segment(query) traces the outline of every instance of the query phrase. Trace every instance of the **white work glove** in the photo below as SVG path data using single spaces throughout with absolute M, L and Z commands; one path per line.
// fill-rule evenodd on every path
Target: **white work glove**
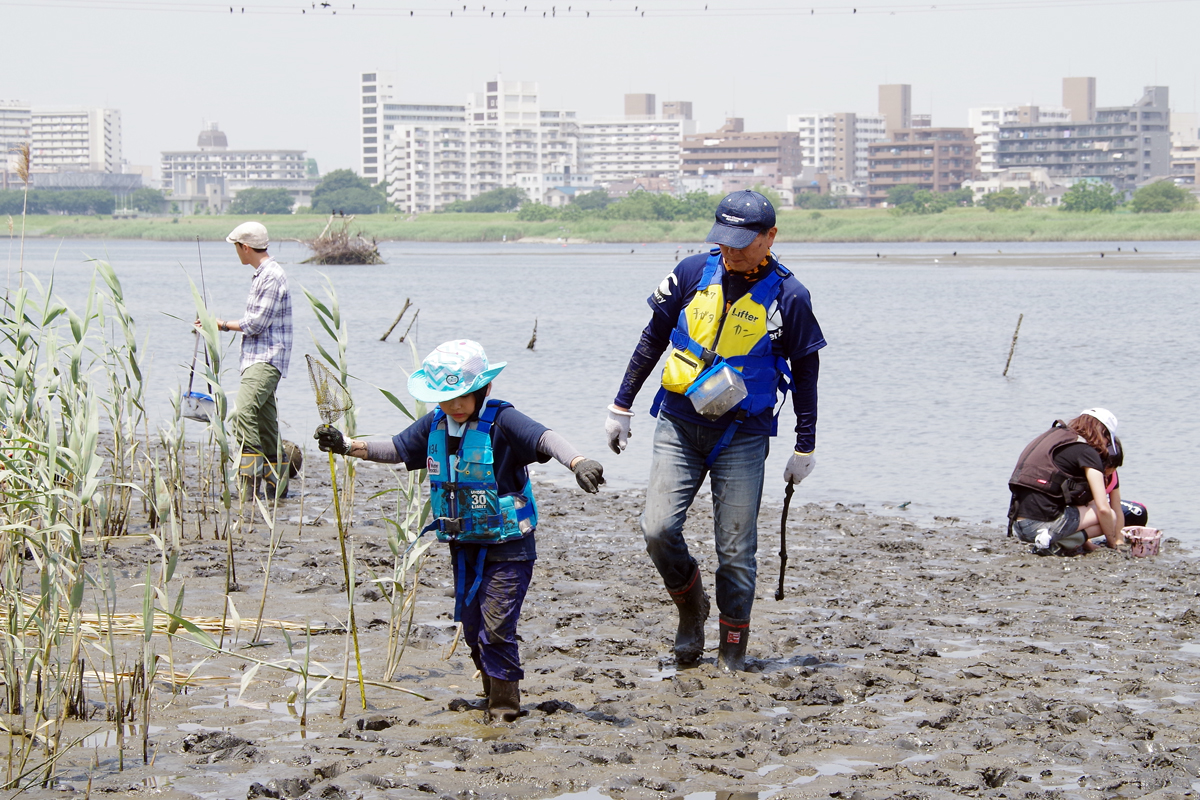
M 605 429 L 608 445 L 614 453 L 619 454 L 626 448 L 628 439 L 631 435 L 630 425 L 634 412 L 619 409 L 614 405 L 609 405 L 608 410 L 608 416 L 605 423 Z
M 795 484 L 802 482 L 812 471 L 815 466 L 815 452 L 804 453 L 794 451 L 785 468 L 784 475 L 785 481 Z

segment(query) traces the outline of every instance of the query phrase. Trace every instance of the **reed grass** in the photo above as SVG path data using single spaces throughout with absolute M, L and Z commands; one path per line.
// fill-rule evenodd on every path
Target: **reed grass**
M 243 619 L 229 595 L 229 581 L 235 580 L 233 542 L 243 524 L 245 496 L 234 491 L 233 456 L 240 449 L 228 429 L 229 402 L 223 386 L 225 345 L 194 286 L 200 338 L 209 356 L 204 371 L 217 410 L 194 448 L 185 432 L 178 392 L 172 399 L 173 416 L 151 433 L 146 412 L 147 375 L 135 320 L 128 311 L 116 270 L 97 260 L 89 298 L 78 311 L 55 300 L 53 279 L 46 286 L 29 274 L 0 301 L 0 688 L 0 733 L 6 744 L 0 787 L 8 792 L 52 785 L 64 754 L 82 742 L 69 727 L 92 716 L 89 689 L 102 695 L 105 722 L 116 730 L 117 767 L 123 770 L 126 747 L 140 746 L 142 763 L 153 761 L 154 745 L 149 731 L 158 693 L 203 681 L 199 664 L 186 672 L 176 668 L 176 638 L 201 647 L 207 658 L 253 664 L 241 677 L 243 692 L 263 669 L 281 671 L 297 680 L 306 722 L 308 700 L 333 680 L 348 684 L 348 670 L 333 671 L 311 659 L 311 627 L 264 618 L 271 558 L 282 534 L 276 504 L 250 499 L 272 532 L 258 615 Z M 186 584 L 178 577 L 179 556 L 189 539 L 208 532 L 227 543 L 227 591 L 222 616 L 188 614 Z M 139 613 L 118 611 L 125 602 L 114 566 L 103 554 L 119 540 L 137 538 L 154 544 L 141 569 Z M 242 633 L 253 631 L 256 642 L 264 627 L 278 629 L 288 642 L 288 657 L 272 661 L 231 649 Z M 331 288 L 324 320 L 336 343 L 326 353 L 346 380 L 348 335 Z M 392 576 L 405 591 L 391 594 L 410 621 L 416 580 L 404 572 L 418 567 L 419 551 L 400 561 Z M 348 639 L 357 638 L 353 615 L 356 568 L 351 547 L 345 560 L 349 606 Z M 421 502 L 418 485 L 406 498 L 403 542 L 410 539 L 420 515 L 409 519 Z M 340 496 L 353 509 L 355 471 L 349 464 Z M 424 696 L 387 682 L 365 680 L 359 668 L 360 693 L 371 685 Z M 152 524 L 147 534 L 129 533 L 140 513 Z M 304 632 L 304 653 L 293 652 L 291 635 Z M 387 676 L 394 675 L 396 660 L 389 655 Z

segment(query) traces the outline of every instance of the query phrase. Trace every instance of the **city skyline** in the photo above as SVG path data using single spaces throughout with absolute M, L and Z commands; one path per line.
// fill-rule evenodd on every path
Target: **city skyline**
M 539 83 L 543 107 L 576 111 L 581 118 L 622 117 L 626 93 L 656 94 L 659 100 L 691 101 L 698 131 L 715 131 L 729 115 L 745 118 L 746 130 L 783 131 L 788 115 L 816 111 L 874 114 L 881 83 L 910 83 L 913 114 L 931 114 L 938 126 L 965 126 L 969 107 L 1015 104 L 1060 105 L 1062 77 L 1095 76 L 1098 106 L 1128 105 L 1149 85 L 1171 86 L 1174 111 L 1195 111 L 1198 68 L 1188 62 L 1187 34 L 1200 19 L 1197 3 L 1178 0 L 1123 2 L 952 0 L 919 13 L 912 2 L 825 2 L 804 15 L 785 0 L 754 0 L 753 8 L 738 4 L 684 0 L 586 0 L 565 6 L 497 0 L 468 4 L 467 17 L 448 14 L 464 5 L 440 1 L 336 4 L 325 13 L 281 0 L 235 7 L 206 0 L 165 0 L 151 4 L 111 0 L 59 0 L 44 7 L 0 3 L 8 30 L 51 31 L 58 46 L 47 60 L 43 36 L 10 37 L 1 56 L 0 97 L 42 106 L 107 107 L 122 111 L 125 160 L 134 165 L 157 164 L 161 151 L 190 148 L 205 122 L 214 122 L 248 148 L 303 147 L 323 170 L 359 167 L 356 90 L 361 72 L 379 67 L 397 73 L 396 96 L 406 102 L 459 103 L 495 76 Z M 544 5 L 553 18 L 532 17 Z M 69 24 L 62 24 L 63 7 L 72 9 Z M 745 31 L 728 33 L 736 19 Z

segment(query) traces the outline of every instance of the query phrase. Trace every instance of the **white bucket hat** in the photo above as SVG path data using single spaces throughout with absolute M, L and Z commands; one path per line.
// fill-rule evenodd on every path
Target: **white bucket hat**
M 490 365 L 482 345 L 470 340 L 457 340 L 441 344 L 423 360 L 422 367 L 413 373 L 408 380 L 408 390 L 411 396 L 423 402 L 442 402 L 471 393 L 489 384 L 506 366 L 506 362 Z

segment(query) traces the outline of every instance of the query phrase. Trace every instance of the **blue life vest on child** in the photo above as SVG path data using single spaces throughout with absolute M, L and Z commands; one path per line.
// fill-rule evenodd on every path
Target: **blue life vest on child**
M 537 526 L 537 510 L 528 474 L 521 492 L 500 496 L 495 475 L 491 432 L 497 412 L 511 404 L 497 400 L 487 400 L 478 420 L 470 424 L 463 433 L 456 457 L 456 465 L 452 469 L 448 443 L 446 415 L 439 409 L 434 412 L 427 448 L 427 465 L 431 494 L 430 499 L 434 519 L 425 530 L 435 530 L 438 540 L 464 543 L 494 544 L 523 537 Z
M 651 414 L 656 416 L 666 391 L 685 393 L 689 386 L 713 364 L 725 363 L 740 373 L 746 387 L 747 395 L 718 445 L 710 454 L 706 466 L 711 467 L 717 455 L 729 442 L 741 421 L 774 407 L 778 392 L 787 393 L 792 387 L 791 372 L 786 361 L 773 353 L 767 319 L 790 272 L 777 262 L 768 275 L 756 281 L 748 292 L 732 304 L 725 301 L 722 280 L 725 273 L 719 248 L 714 248 L 710 254 L 695 293 L 681 312 L 670 337 L 671 344 L 663 371 L 662 386 L 652 405 Z

